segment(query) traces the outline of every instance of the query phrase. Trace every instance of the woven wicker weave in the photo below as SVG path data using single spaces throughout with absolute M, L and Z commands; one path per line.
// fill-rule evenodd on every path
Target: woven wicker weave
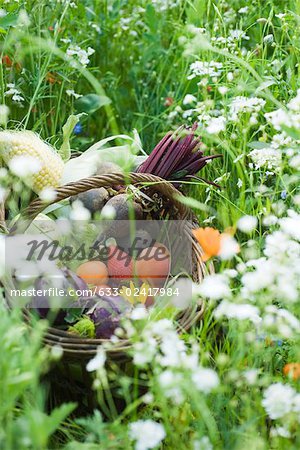
M 26 210 L 22 213 L 22 219 L 26 221 L 27 225 L 40 213 L 49 205 L 91 189 L 103 187 L 108 188 L 130 184 L 142 189 L 147 189 L 147 193 L 158 194 L 167 208 L 168 212 L 172 211 L 172 216 L 178 220 L 185 219 L 197 226 L 197 221 L 192 211 L 178 199 L 183 195 L 171 183 L 156 176 L 149 174 L 143 174 L 131 173 L 126 175 L 114 173 L 105 175 L 89 177 L 57 188 L 56 193 L 56 199 L 50 203 L 46 203 L 39 199 L 34 200 Z M 64 359 L 78 360 L 79 359 L 84 360 L 89 359 L 96 354 L 98 346 L 107 341 L 106 339 L 84 339 L 66 331 L 50 327 L 47 331 L 44 338 L 46 344 L 51 346 L 56 345 L 62 346 L 64 353 Z M 213 272 L 213 266 L 206 267 L 201 258 L 202 251 L 200 245 L 195 239 L 192 233 L 192 228 L 186 225 L 184 231 L 188 238 L 192 242 L 193 258 L 193 281 L 200 282 L 206 274 Z M 184 311 L 178 319 L 178 331 L 188 330 L 195 323 L 200 320 L 204 312 L 204 304 L 201 300 L 197 306 Z M 128 340 L 121 340 L 111 348 L 110 353 L 113 359 L 122 357 L 122 352 L 130 346 Z

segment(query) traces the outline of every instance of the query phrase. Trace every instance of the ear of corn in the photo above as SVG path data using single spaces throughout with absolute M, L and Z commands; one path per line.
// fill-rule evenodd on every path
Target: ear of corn
M 8 166 L 13 157 L 23 156 L 27 156 L 31 158 L 35 158 L 38 162 L 40 167 L 39 171 L 30 176 L 29 180 L 26 180 L 33 190 L 38 193 L 46 188 L 54 188 L 60 185 L 64 168 L 64 164 L 61 158 L 51 146 L 46 143 L 35 133 L 28 131 L 2 131 L 0 134 L 0 156 Z

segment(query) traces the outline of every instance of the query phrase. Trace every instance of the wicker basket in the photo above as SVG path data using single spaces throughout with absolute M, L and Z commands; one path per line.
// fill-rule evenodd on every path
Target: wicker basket
M 166 207 L 162 214 L 171 214 L 173 218 L 190 220 L 197 227 L 197 221 L 192 211 L 186 206 L 178 200 L 178 196 L 183 195 L 170 183 L 156 176 L 149 174 L 140 174 L 132 173 L 128 175 L 114 173 L 105 175 L 91 177 L 59 187 L 56 191 L 57 195 L 54 203 L 58 202 L 71 196 L 99 187 L 111 188 L 122 185 L 132 184 L 151 193 L 151 195 L 159 195 Z M 45 343 L 49 345 L 61 345 L 64 351 L 64 358 L 75 360 L 82 359 L 86 360 L 91 358 L 97 353 L 97 347 L 107 341 L 106 339 L 84 339 L 66 331 L 50 327 L 45 335 Z M 195 239 L 190 229 L 187 225 L 184 231 L 192 242 L 193 258 L 193 281 L 200 282 L 206 274 L 213 272 L 213 265 L 206 266 L 201 259 L 202 250 L 199 244 Z M 181 316 L 178 321 L 179 330 L 187 330 L 194 324 L 201 319 L 204 311 L 204 303 L 200 300 L 197 310 L 193 309 L 187 309 Z M 22 218 L 28 220 L 28 224 L 51 203 L 46 203 L 39 199 L 35 199 L 30 205 L 22 214 Z M 119 357 L 124 349 L 128 348 L 129 343 L 125 340 L 120 340 L 111 351 L 111 357 L 115 359 Z
M 45 344 L 49 346 L 61 346 L 63 350 L 63 357 L 59 367 L 59 375 L 56 368 L 51 375 L 51 383 L 54 383 L 55 401 L 52 394 L 52 404 L 56 404 L 62 401 L 73 400 L 81 402 L 84 394 L 86 406 L 86 411 L 90 411 L 95 405 L 95 399 L 91 394 L 91 379 L 85 369 L 87 361 L 96 355 L 98 347 L 106 343 L 108 339 L 92 339 L 82 338 L 63 330 L 53 327 L 49 327 L 45 334 L 44 339 Z M 125 175 L 115 173 L 105 175 L 89 177 L 57 188 L 55 203 L 91 189 L 103 187 L 110 188 L 126 185 L 133 185 L 146 192 L 148 196 L 158 196 L 163 204 L 162 213 L 162 218 L 167 216 L 179 220 L 185 219 L 197 228 L 197 221 L 192 211 L 178 199 L 182 194 L 169 182 L 151 174 L 133 173 Z M 204 276 L 214 271 L 212 263 L 206 267 L 201 258 L 202 251 L 192 232 L 192 227 L 185 225 L 184 233 L 192 243 L 193 261 L 193 280 L 200 283 Z M 191 307 L 180 314 L 177 321 L 179 333 L 187 330 L 202 318 L 204 311 L 204 302 L 200 300 L 197 306 Z M 128 360 L 124 351 L 130 347 L 129 341 L 124 339 L 110 346 L 107 359 L 118 364 L 127 364 Z M 22 219 L 28 219 L 28 224 L 51 203 L 46 203 L 36 198 L 22 214 Z M 74 378 L 74 363 L 77 367 L 77 374 Z M 29 313 L 25 311 L 25 317 L 29 318 Z M 81 409 L 80 414 L 85 412 Z

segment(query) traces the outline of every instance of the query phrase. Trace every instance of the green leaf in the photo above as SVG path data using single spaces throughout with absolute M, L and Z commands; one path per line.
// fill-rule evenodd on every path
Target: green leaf
M 52 410 L 51 414 L 48 419 L 48 432 L 50 436 L 61 424 L 77 406 L 76 403 L 72 403 L 68 402 L 70 403 L 65 403 L 58 407 Z
M 206 2 L 203 2 L 203 0 L 193 0 L 193 2 L 187 2 L 186 12 L 187 18 L 186 23 L 188 24 L 192 24 L 196 26 L 200 23 L 204 23 L 206 19 L 205 18 L 207 10 L 207 6 Z
M 82 116 L 86 114 L 84 113 L 79 113 L 81 114 L 73 115 L 69 116 L 66 123 L 65 124 L 62 129 L 63 133 L 63 142 L 58 152 L 64 161 L 68 161 L 70 159 L 71 155 L 71 150 L 69 140 L 73 132 L 75 126 L 79 121 Z
M 16 24 L 18 19 L 18 14 L 16 14 L 10 13 L 12 14 L 7 14 L 3 17 L 0 18 L 0 28 L 5 29 L 9 28 L 11 26 Z
M 249 147 L 253 149 L 262 149 L 270 147 L 270 144 L 265 142 L 257 141 L 253 141 L 249 143 L 248 142 L 248 147 Z
M 77 321 L 81 318 L 82 313 L 84 309 L 85 308 L 67 308 L 66 310 L 65 308 L 66 314 L 66 315 L 64 319 L 65 321 L 66 322 L 71 324 Z
M 146 8 L 145 17 L 146 22 L 148 26 L 151 31 L 152 32 L 156 34 L 157 32 L 157 26 L 158 18 L 154 7 L 150 4 L 148 4 Z
M 255 94 L 257 94 L 267 88 L 268 88 L 273 85 L 277 83 L 275 79 L 271 77 L 268 78 L 270 79 L 267 79 L 261 83 L 259 87 L 255 90 Z
M 281 129 L 286 132 L 286 134 L 296 140 L 299 140 L 300 138 L 300 131 L 295 128 L 291 128 L 282 124 L 280 125 Z
M 111 103 L 111 99 L 106 96 L 102 96 L 95 94 L 88 94 L 86 95 L 81 97 L 76 100 L 74 104 L 76 111 L 80 112 L 84 112 L 88 114 L 90 114 L 96 111 L 102 107 Z

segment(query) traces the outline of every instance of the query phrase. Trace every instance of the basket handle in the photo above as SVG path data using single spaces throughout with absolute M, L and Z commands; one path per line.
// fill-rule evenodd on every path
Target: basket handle
M 33 219 L 47 207 L 50 205 L 70 197 L 95 188 L 105 187 L 106 188 L 120 185 L 137 184 L 153 185 L 156 191 L 169 198 L 177 209 L 181 219 L 194 217 L 192 211 L 178 199 L 175 197 L 184 196 L 171 183 L 161 178 L 151 174 L 139 173 L 130 173 L 125 175 L 121 173 L 111 173 L 113 174 L 100 175 L 86 178 L 61 186 L 56 189 L 56 198 L 50 202 L 46 202 L 38 198 L 33 201 L 22 213 L 20 219 L 15 223 L 14 228 L 10 230 L 10 234 L 14 234 L 17 230 L 21 230 L 18 226 L 18 222 L 24 220 L 27 222 L 26 229 Z

